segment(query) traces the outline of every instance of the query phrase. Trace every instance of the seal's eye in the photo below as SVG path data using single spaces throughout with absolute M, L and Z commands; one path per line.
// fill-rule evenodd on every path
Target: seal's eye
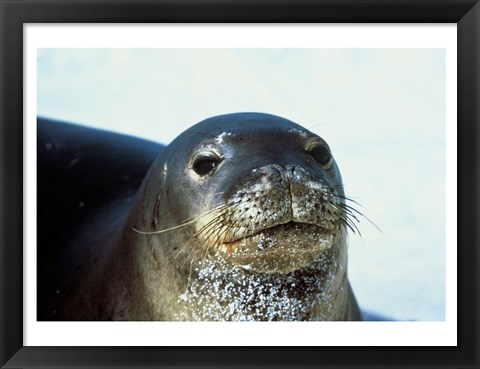
M 210 176 L 212 175 L 219 164 L 221 160 L 219 158 L 210 156 L 198 156 L 194 161 L 193 166 L 192 166 L 194 171 L 200 176 Z
M 329 167 L 331 163 L 332 156 L 327 146 L 321 145 L 317 145 L 309 149 L 309 154 L 318 162 L 323 166 L 325 167 Z

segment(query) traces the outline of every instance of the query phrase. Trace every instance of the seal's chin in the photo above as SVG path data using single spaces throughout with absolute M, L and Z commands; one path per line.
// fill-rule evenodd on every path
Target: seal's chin
M 290 222 L 261 230 L 247 237 L 235 241 L 222 244 L 220 248 L 225 258 L 231 263 L 247 270 L 265 273 L 286 273 L 305 268 L 321 259 L 321 255 L 327 250 L 332 248 L 338 238 L 339 229 L 333 230 L 327 230 L 316 225 L 294 222 Z

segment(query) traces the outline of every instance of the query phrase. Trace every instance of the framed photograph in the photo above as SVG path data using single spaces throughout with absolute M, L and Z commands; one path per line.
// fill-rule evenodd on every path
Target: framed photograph
M 2 0 L 1 114 L 1 361 L 2 368 L 33 367 L 309 367 L 316 368 L 355 367 L 478 367 L 478 162 L 480 6 L 477 1 L 291 2 L 109 2 L 18 2 Z

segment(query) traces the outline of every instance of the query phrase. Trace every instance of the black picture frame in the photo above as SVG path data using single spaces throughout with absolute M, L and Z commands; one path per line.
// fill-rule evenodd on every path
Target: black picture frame
M 128 0 L 124 1 L 46 0 L 0 0 L 1 27 L 0 146 L 0 235 L 1 258 L 0 275 L 1 280 L 0 313 L 0 365 L 4 368 L 155 368 L 409 368 L 479 368 L 479 235 L 478 231 L 479 183 L 480 63 L 480 0 L 291 0 L 285 1 L 185 0 Z M 141 347 L 23 347 L 23 213 L 24 209 L 23 194 L 23 24 L 28 23 L 142 23 L 146 22 L 219 23 L 413 23 L 456 23 L 458 32 L 458 276 L 458 345 L 454 347 Z

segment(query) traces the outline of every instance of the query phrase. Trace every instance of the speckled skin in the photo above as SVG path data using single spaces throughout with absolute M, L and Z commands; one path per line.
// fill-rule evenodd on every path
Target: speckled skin
M 93 256 L 77 276 L 61 309 L 62 319 L 87 320 L 327 320 L 360 320 L 360 314 L 347 277 L 347 235 L 343 209 L 344 199 L 341 177 L 333 159 L 326 165 L 322 165 L 308 152 L 316 145 L 326 146 L 325 141 L 298 125 L 285 119 L 267 114 L 241 113 L 210 118 L 194 126 L 175 139 L 157 158 L 144 180 L 124 221 L 112 221 L 101 238 L 93 242 Z M 213 174 L 206 176 L 195 174 L 195 158 L 201 155 L 214 155 L 220 159 Z

